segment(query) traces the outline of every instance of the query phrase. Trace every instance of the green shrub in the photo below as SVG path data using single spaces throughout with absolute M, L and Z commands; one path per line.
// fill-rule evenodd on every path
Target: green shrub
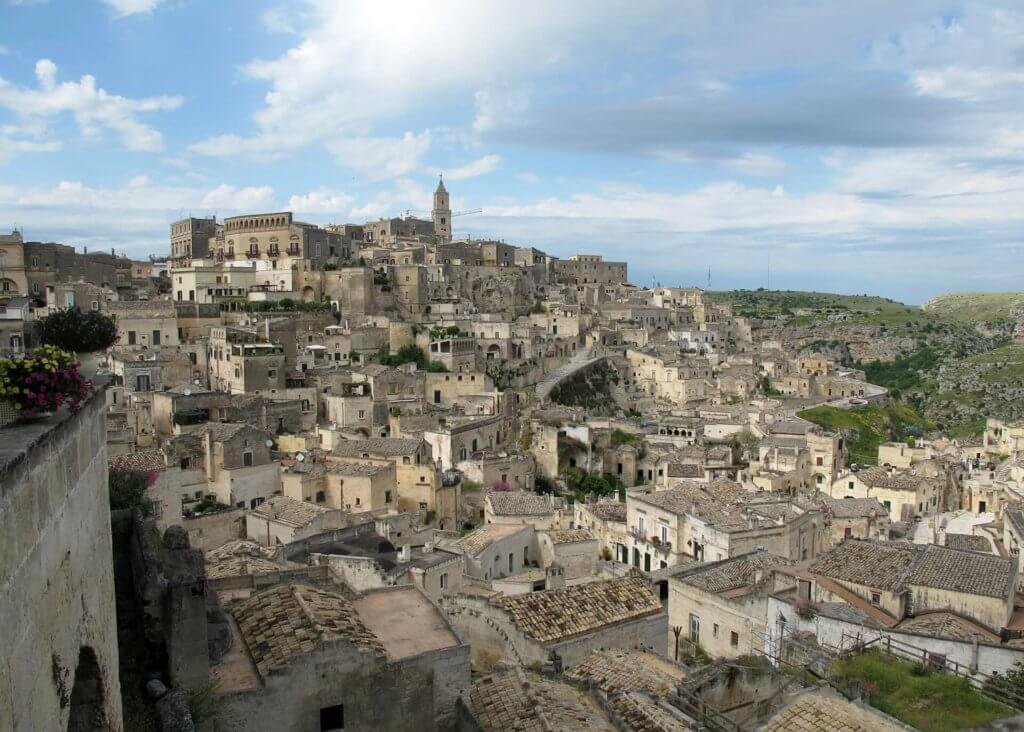
M 104 350 L 117 343 L 117 328 L 114 318 L 95 310 L 84 312 L 75 307 L 56 311 L 37 321 L 41 342 L 47 345 L 54 345 L 62 350 L 77 353 L 85 353 Z

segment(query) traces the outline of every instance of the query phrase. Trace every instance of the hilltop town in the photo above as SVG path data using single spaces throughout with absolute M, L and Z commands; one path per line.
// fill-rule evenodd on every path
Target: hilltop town
M 168 250 L 145 260 L 0 235 L 0 356 L 17 360 L 44 344 L 47 318 L 73 309 L 113 319 L 114 344 L 78 358 L 96 390 L 77 411 L 59 410 L 32 420 L 0 406 L 0 626 L 19 631 L 0 635 L 0 728 L 218 730 L 872 730 L 981 728 L 1024 711 L 1024 600 L 1018 550 L 1024 542 L 1024 434 L 1016 304 L 973 320 L 882 299 L 631 284 L 629 263 L 587 253 L 561 258 L 526 244 L 460 238 L 449 192 L 440 180 L 429 219 L 409 216 L 318 227 L 283 211 L 170 222 Z

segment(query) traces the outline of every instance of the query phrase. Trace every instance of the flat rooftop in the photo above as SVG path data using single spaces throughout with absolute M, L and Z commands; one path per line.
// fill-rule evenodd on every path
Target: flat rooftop
M 438 610 L 416 587 L 406 586 L 398 588 L 369 592 L 352 602 L 361 620 L 383 645 L 389 659 L 397 660 L 418 655 L 430 651 L 457 646 L 461 643 Z

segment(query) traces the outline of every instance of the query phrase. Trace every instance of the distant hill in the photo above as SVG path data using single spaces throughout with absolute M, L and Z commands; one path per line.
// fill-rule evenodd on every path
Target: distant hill
M 1024 318 L 1024 292 L 1017 293 L 952 293 L 938 296 L 927 301 L 922 307 L 924 311 L 949 319 L 969 323 L 980 323 L 1011 319 L 1018 320 Z
M 872 295 L 846 295 L 808 291 L 741 290 L 709 292 L 713 299 L 719 302 L 732 304 L 734 313 L 740 316 L 758 318 L 771 318 L 781 316 L 790 316 L 794 318 L 793 325 L 801 325 L 832 317 L 859 323 L 876 325 L 903 322 L 920 318 L 922 312 L 915 306 L 909 306 L 891 299 Z

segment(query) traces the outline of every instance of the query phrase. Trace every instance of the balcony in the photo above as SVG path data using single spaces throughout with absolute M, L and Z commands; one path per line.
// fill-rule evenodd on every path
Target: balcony
M 273 257 L 275 258 L 279 256 L 280 256 L 280 254 L 279 250 L 275 249 L 270 249 L 267 253 L 269 257 Z
M 224 259 L 232 260 L 236 257 L 233 251 L 228 252 L 224 254 Z
M 288 256 L 298 256 L 300 252 L 298 247 L 288 247 L 287 252 Z
M 259 258 L 260 254 L 258 250 L 251 250 L 247 251 L 246 256 L 250 259 L 252 259 Z

